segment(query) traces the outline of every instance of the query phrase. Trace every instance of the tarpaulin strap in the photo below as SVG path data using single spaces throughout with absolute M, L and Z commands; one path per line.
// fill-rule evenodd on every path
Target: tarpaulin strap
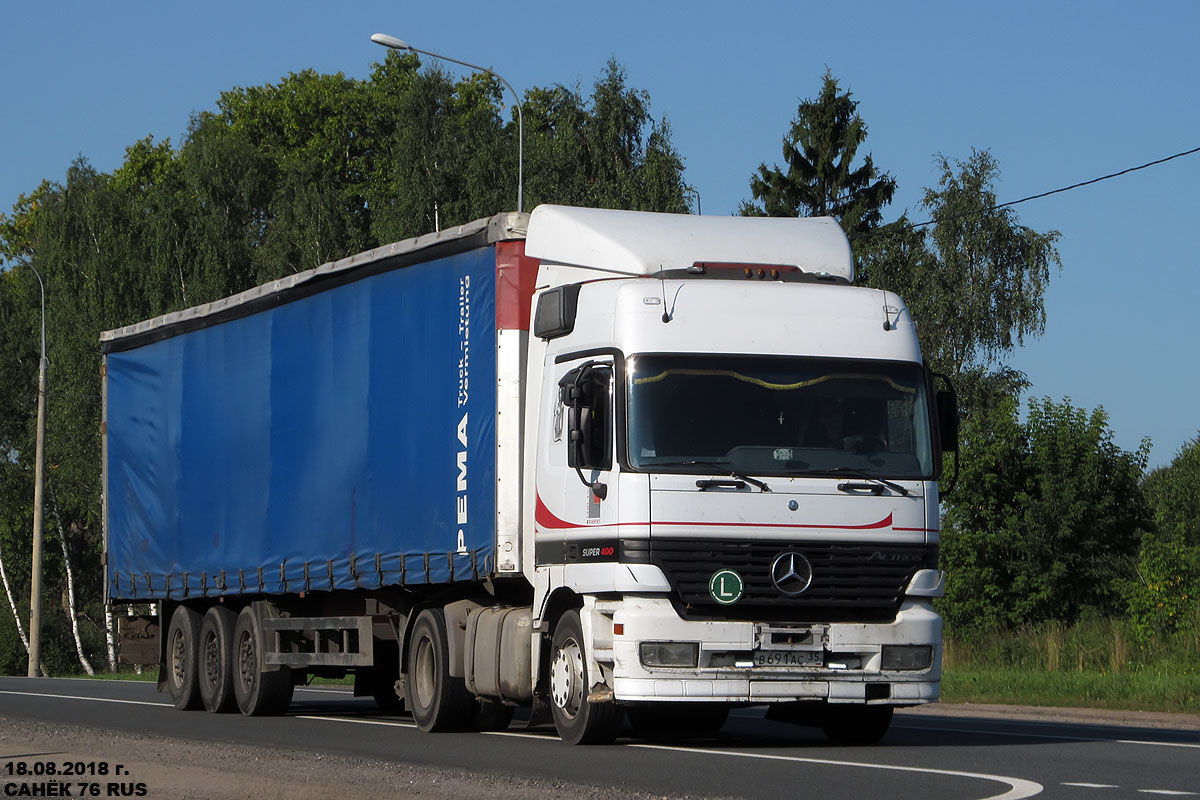
M 310 567 L 309 562 L 306 561 L 304 564 L 304 568 L 303 572 L 304 576 L 304 582 L 305 592 L 311 591 L 310 574 Z
M 286 559 L 280 563 L 280 571 L 281 591 L 286 592 L 287 590 L 287 582 L 285 569 L 286 567 Z
M 424 559 L 425 583 L 432 583 L 431 577 L 430 564 L 430 555 L 427 551 L 424 555 Z
M 349 571 L 355 587 L 358 588 L 359 584 L 359 578 L 357 570 L 356 554 L 352 553 L 350 557 Z
M 335 583 L 333 565 L 333 561 L 328 559 L 327 564 L 327 572 L 331 590 L 335 589 Z
M 207 572 L 202 572 L 201 586 L 202 590 L 202 595 L 206 597 L 208 589 L 207 584 Z
M 190 593 L 190 588 L 187 571 L 182 573 L 183 589 L 183 596 L 185 599 L 189 597 Z
M 263 568 L 259 567 L 257 570 L 258 584 L 258 588 L 259 592 L 265 591 L 265 585 L 263 573 Z
M 244 595 L 245 591 L 245 587 L 244 570 L 239 569 L 239 593 Z
M 375 555 L 375 567 L 378 577 L 379 587 L 384 586 L 384 579 L 381 554 L 377 553 Z
M 477 551 L 473 549 L 470 553 L 471 569 L 472 567 L 473 578 L 477 580 L 479 579 L 479 573 L 477 559 Z
M 226 573 L 223 569 L 219 573 L 219 581 L 218 585 L 221 591 L 225 592 L 227 588 Z

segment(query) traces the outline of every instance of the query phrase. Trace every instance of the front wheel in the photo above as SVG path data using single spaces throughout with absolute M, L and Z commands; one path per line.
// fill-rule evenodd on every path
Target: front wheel
M 890 706 L 831 705 L 825 709 L 822 728 L 826 736 L 832 743 L 840 745 L 867 745 L 877 743 L 886 733 L 892 720 L 894 708 Z
M 586 662 L 586 649 L 579 612 L 572 610 L 565 613 L 558 621 L 552 640 L 552 657 L 550 669 L 551 710 L 555 725 L 561 739 L 570 744 L 606 744 L 614 741 L 624 716 L 624 709 L 612 702 L 595 703 L 588 700 L 590 689 L 595 680 L 588 672 Z

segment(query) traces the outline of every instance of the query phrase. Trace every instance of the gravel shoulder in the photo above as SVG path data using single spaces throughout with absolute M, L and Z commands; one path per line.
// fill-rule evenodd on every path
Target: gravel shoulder
M 653 798 L 648 794 L 630 794 L 609 788 L 424 767 L 342 756 L 321 756 L 275 748 L 208 743 L 44 723 L 0 716 L 0 764 L 17 759 L 30 765 L 41 760 L 61 769 L 66 762 L 104 762 L 123 765 L 127 774 L 78 778 L 57 777 L 0 777 L 0 791 L 9 792 L 5 784 L 41 784 L 68 780 L 73 796 L 78 796 L 77 781 L 100 783 L 102 796 L 133 796 L 205 800 L 289 800 L 325 797 L 346 800 L 381 797 L 468 800 L 525 800 L 530 797 L 549 800 L 599 800 L 603 798 Z M 127 790 L 120 794 L 108 791 L 110 782 L 124 782 Z M 144 784 L 144 793 L 138 795 L 136 784 Z
M 1014 720 L 1134 727 L 1151 729 L 1200 730 L 1200 714 L 1038 706 L 1023 706 L 998 704 L 940 703 L 905 709 L 899 713 L 926 716 L 967 717 L 985 717 Z

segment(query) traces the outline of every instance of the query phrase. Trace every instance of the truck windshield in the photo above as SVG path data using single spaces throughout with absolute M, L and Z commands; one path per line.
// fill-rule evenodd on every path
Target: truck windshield
M 798 476 L 845 473 L 890 478 L 930 479 L 934 468 L 923 370 L 918 365 L 904 362 L 738 355 L 635 355 L 628 360 L 628 459 L 631 467 L 643 471 L 706 474 L 735 471 L 751 475 Z

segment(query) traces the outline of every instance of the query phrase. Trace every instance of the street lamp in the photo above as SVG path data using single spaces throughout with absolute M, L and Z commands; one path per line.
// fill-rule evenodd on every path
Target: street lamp
M 38 677 L 40 670 L 41 592 L 43 524 L 44 445 L 45 439 L 45 410 L 48 363 L 46 352 L 45 301 L 45 287 L 40 273 L 30 264 L 38 280 L 41 291 L 41 352 L 39 369 L 37 422 L 35 456 L 34 522 L 31 573 L 30 626 L 28 667 L 28 677 Z
M 448 61 L 490 74 L 502 82 L 514 96 L 518 115 L 519 135 L 519 158 L 517 212 L 523 212 L 523 122 L 520 98 L 513 87 L 501 76 L 491 69 L 425 50 L 419 49 L 396 37 L 381 33 L 375 33 L 369 38 L 375 43 L 388 48 L 402 51 L 409 50 L 442 60 Z

